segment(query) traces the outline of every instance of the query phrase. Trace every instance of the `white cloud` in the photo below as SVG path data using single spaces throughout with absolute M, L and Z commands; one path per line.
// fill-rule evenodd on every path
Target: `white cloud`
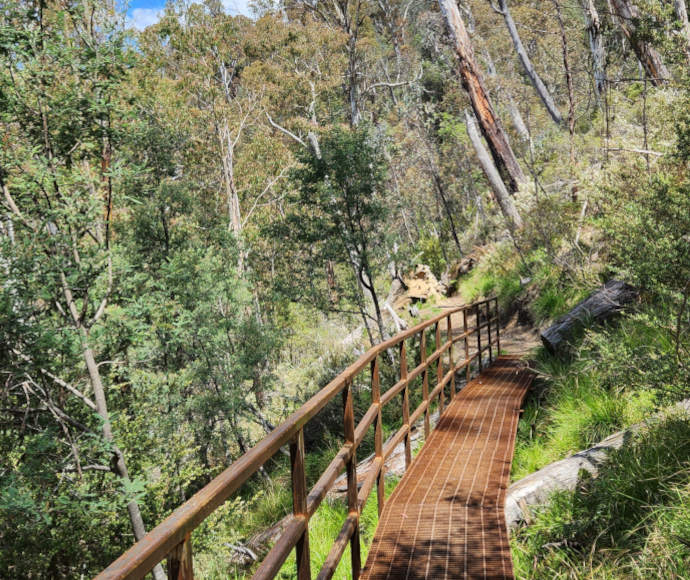
M 156 23 L 159 21 L 163 13 L 163 8 L 134 8 L 131 12 L 127 20 L 129 26 L 141 31 L 147 27 Z

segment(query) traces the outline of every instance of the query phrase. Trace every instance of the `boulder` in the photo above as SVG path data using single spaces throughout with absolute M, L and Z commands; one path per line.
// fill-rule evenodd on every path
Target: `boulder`
M 424 302 L 433 297 L 442 297 L 443 291 L 441 285 L 431 270 L 427 265 L 419 264 L 410 275 L 405 277 L 405 284 L 407 287 L 406 295 L 414 302 Z

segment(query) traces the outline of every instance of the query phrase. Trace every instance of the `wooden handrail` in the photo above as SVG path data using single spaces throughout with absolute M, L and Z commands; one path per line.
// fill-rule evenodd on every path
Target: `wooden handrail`
M 423 418 L 425 437 L 430 431 L 429 413 L 432 402 L 437 398 L 439 413 L 443 412 L 446 386 L 450 385 L 450 397 L 455 395 L 455 372 L 465 368 L 467 379 L 471 378 L 471 363 L 476 357 L 478 370 L 482 368 L 482 352 L 488 348 L 491 362 L 495 343 L 497 354 L 500 348 L 497 298 L 490 299 L 450 309 L 371 348 L 296 411 L 285 421 L 182 505 L 96 577 L 96 580 L 141 579 L 160 562 L 167 559 L 169 579 L 188 580 L 193 578 L 191 534 L 211 513 L 221 505 L 286 444 L 290 447 L 293 513 L 281 535 L 254 574 L 255 579 L 274 579 L 292 549 L 296 550 L 297 576 L 299 580 L 311 578 L 308 522 L 342 471 L 346 469 L 348 515 L 318 575 L 319 579 L 331 578 L 345 550 L 347 543 L 351 545 L 352 578 L 358 578 L 361 565 L 359 534 L 359 518 L 362 507 L 376 483 L 379 514 L 383 508 L 385 460 L 400 443 L 404 441 L 406 469 L 411 462 L 411 432 L 415 423 Z M 305 469 L 304 426 L 341 392 L 343 397 L 345 443 L 310 491 L 306 486 Z M 400 354 L 400 380 L 382 395 L 380 386 L 379 355 L 397 346 Z M 361 489 L 357 490 L 356 451 L 373 423 L 375 458 Z M 354 416 L 354 379 L 368 366 L 371 370 L 371 404 L 357 425 Z M 382 408 L 398 394 L 402 397 L 402 427 L 383 445 Z M 407 365 L 407 349 L 405 341 L 419 335 L 420 364 L 410 371 Z M 422 402 L 410 413 L 410 386 L 418 376 L 422 376 Z M 464 360 L 456 364 L 453 358 L 453 343 L 464 340 Z M 462 334 L 453 337 L 451 317 L 462 312 Z M 433 327 L 435 336 L 435 351 L 427 356 L 426 330 Z M 436 362 L 436 386 L 429 392 L 429 369 Z M 477 334 L 477 353 L 469 354 L 469 336 Z M 475 314 L 475 328 L 468 328 L 469 313 Z M 441 323 L 446 320 L 446 339 L 441 341 Z M 482 348 L 482 331 L 487 327 L 487 344 Z M 443 359 L 448 351 L 447 372 Z

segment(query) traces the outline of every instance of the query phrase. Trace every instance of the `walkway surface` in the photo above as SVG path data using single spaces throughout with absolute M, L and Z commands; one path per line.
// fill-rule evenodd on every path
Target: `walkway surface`
M 519 357 L 501 356 L 457 394 L 444 412 L 438 424 L 385 505 L 362 575 L 365 580 L 406 579 L 447 580 L 461 578 L 514 578 L 504 514 L 504 499 L 508 484 L 520 407 L 533 377 Z

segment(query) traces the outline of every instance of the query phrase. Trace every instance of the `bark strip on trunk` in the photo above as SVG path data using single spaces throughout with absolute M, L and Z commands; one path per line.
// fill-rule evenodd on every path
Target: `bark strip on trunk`
M 519 188 L 519 184 L 525 180 L 524 175 L 513 152 L 499 118 L 496 114 L 485 87 L 483 79 L 475 60 L 474 53 L 469 37 L 455 0 L 439 0 L 439 4 L 447 24 L 458 57 L 459 71 L 463 85 L 469 96 L 474 112 L 493 158 L 495 167 L 501 175 L 506 186 L 512 192 L 516 192 Z

